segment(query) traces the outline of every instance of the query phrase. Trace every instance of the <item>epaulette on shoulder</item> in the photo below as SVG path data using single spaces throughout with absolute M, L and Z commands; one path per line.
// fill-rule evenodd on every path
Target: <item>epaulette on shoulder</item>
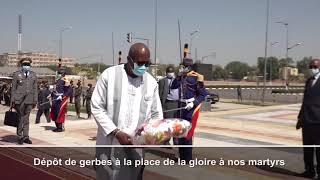
M 197 77 L 197 81 L 203 82 L 204 80 L 204 76 L 194 71 L 192 71 L 188 73 L 187 76 Z

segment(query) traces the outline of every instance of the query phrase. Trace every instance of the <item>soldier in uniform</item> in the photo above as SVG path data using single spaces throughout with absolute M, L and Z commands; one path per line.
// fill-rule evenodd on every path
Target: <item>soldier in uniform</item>
M 70 81 L 70 88 L 71 88 L 70 92 L 71 90 L 70 94 L 71 92 L 70 99 L 70 103 L 73 104 L 74 92 L 74 87 L 75 89 L 73 82 L 73 80 Z
M 13 77 L 11 95 L 11 107 L 14 107 L 17 111 L 19 115 L 19 121 L 17 129 L 17 134 L 19 138 L 18 144 L 28 143 L 29 144 L 33 144 L 29 137 L 29 116 L 32 109 L 36 106 L 38 99 L 37 78 L 36 73 L 30 70 L 32 61 L 30 58 L 23 58 L 20 62 L 21 66 L 20 70 L 13 73 Z
M 85 107 L 86 99 L 86 92 L 85 88 L 81 89 L 83 90 L 82 95 L 82 99 L 83 101 L 82 106 Z
M 88 119 L 92 118 L 91 117 L 91 98 L 93 93 L 94 87 L 93 89 L 92 84 L 88 84 L 88 88 L 86 92 L 86 110 L 88 115 Z
M 5 103 L 5 106 L 10 106 L 10 91 L 11 93 L 10 87 L 8 83 L 5 83 L 3 86 L 3 95 Z
M 75 109 L 77 114 L 77 118 L 80 119 L 80 115 L 81 103 L 82 90 L 81 81 L 79 80 L 77 84 L 77 88 L 76 86 L 74 93 L 75 101 Z
M 174 80 L 172 84 L 171 89 L 179 89 L 180 98 L 179 107 L 184 107 L 186 108 L 180 111 L 180 118 L 187 120 L 192 124 L 192 128 L 190 129 L 186 138 L 178 138 L 178 145 L 192 145 L 192 141 L 193 135 L 196 125 L 197 120 L 199 115 L 201 103 L 209 93 L 205 89 L 203 81 L 204 80 L 204 76 L 192 70 L 193 61 L 192 59 L 184 58 L 179 70 L 179 76 Z M 188 163 L 192 158 L 192 147 L 180 147 L 179 150 L 180 158 Z
M 64 131 L 63 124 L 65 121 L 65 117 L 66 109 L 69 97 L 71 92 L 70 90 L 70 86 L 67 86 L 67 79 L 65 78 L 65 74 L 64 70 L 59 70 L 58 72 L 59 78 L 56 83 L 56 89 L 53 93 L 52 96 L 53 94 L 52 100 L 53 98 L 50 116 L 53 121 L 55 121 L 56 127 L 57 128 L 52 131 L 56 132 L 60 132 Z

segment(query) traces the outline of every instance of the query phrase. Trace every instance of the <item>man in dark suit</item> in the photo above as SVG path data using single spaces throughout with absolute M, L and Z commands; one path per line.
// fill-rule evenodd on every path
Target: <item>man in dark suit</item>
M 46 82 L 44 85 L 41 85 L 38 97 L 38 111 L 36 117 L 36 124 L 40 123 L 40 119 L 43 113 L 44 113 L 47 121 L 49 124 L 51 121 L 49 115 L 50 107 L 51 109 L 50 101 L 51 91 L 49 90 L 49 86 Z
M 17 134 L 19 138 L 18 144 L 24 144 L 22 143 L 33 144 L 29 137 L 29 118 L 31 111 L 36 105 L 38 100 L 38 96 L 37 79 L 36 73 L 30 70 L 32 60 L 29 58 L 23 58 L 20 62 L 22 68 L 18 71 L 14 72 L 13 75 L 11 95 L 11 106 L 15 108 L 19 115 L 19 121 L 17 129 Z
M 298 121 L 296 126 L 296 130 L 302 128 L 302 133 L 303 145 L 320 145 L 320 78 L 319 80 L 320 74 L 320 59 L 315 59 L 310 62 L 309 68 L 312 75 L 306 82 L 303 101 L 300 112 L 298 116 Z M 308 178 L 314 178 L 314 177 L 317 170 L 318 175 L 318 179 L 320 178 L 319 173 L 320 175 L 320 148 L 304 147 L 304 154 L 305 172 L 298 175 L 300 176 Z M 316 171 L 314 165 L 314 150 L 316 151 L 316 155 L 317 165 Z
M 166 77 L 160 80 L 159 83 L 159 95 L 162 106 L 163 111 L 167 110 L 174 109 L 178 108 L 179 92 L 178 91 L 180 90 L 176 89 L 171 89 L 171 87 L 172 83 L 175 78 L 174 68 L 171 66 L 170 66 L 166 68 Z M 177 117 L 174 115 L 178 112 L 174 111 L 169 111 L 171 112 L 164 112 L 164 118 L 172 118 Z

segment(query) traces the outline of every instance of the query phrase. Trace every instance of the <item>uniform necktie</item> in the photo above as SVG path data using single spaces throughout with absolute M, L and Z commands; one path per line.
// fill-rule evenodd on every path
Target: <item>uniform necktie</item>
M 27 79 L 28 77 L 28 72 L 25 72 L 25 75 Z

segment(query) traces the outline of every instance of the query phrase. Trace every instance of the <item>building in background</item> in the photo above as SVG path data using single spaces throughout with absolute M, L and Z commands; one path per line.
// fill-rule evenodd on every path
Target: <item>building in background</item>
M 37 75 L 39 83 L 41 81 L 48 81 L 49 84 L 54 84 L 55 82 L 55 72 L 53 70 L 46 68 L 36 67 L 32 67 L 32 71 L 34 71 Z M 3 77 L 12 77 L 13 73 L 19 70 L 21 68 L 19 67 L 0 67 L 0 76 Z
M 24 52 L 20 53 L 20 58 L 23 57 L 28 57 L 32 59 L 32 66 L 35 67 L 41 67 L 53 65 L 57 65 L 58 63 L 58 58 L 56 54 L 53 54 L 41 52 Z M 5 66 L 13 67 L 17 67 L 18 59 L 18 54 L 16 53 L 2 53 L 4 54 L 0 55 L 0 63 L 4 65 Z M 67 58 L 62 58 L 62 66 L 67 67 L 71 67 L 71 68 L 75 66 L 74 60 L 76 60 L 74 58 L 70 58 L 66 57 Z
M 297 77 L 299 75 L 298 70 L 297 68 L 293 67 L 282 67 L 284 68 L 280 68 L 280 78 L 283 80 L 288 80 L 290 76 L 291 77 Z

